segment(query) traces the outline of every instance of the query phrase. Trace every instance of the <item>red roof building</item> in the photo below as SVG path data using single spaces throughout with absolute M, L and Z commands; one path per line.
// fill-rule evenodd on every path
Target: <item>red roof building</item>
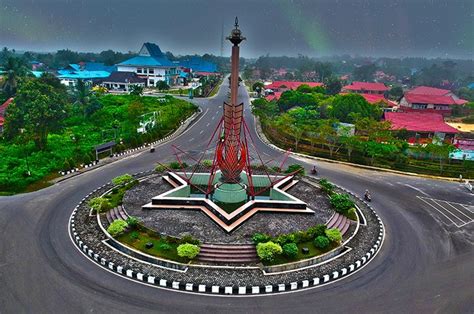
M 272 94 L 270 94 L 265 97 L 267 101 L 277 100 L 279 99 L 282 93 L 283 92 L 275 92 Z
M 264 86 L 265 90 L 269 90 L 273 91 L 268 95 L 267 94 L 266 99 L 270 101 L 273 100 L 278 100 L 283 92 L 289 90 L 296 90 L 299 86 L 303 85 L 307 85 L 311 87 L 323 86 L 323 83 L 317 82 L 310 82 L 288 81 L 275 81 L 272 83 Z
M 459 98 L 449 90 L 429 87 L 425 86 L 419 86 L 405 93 L 404 97 L 400 100 L 400 106 L 399 110 L 405 112 L 426 112 L 439 113 L 446 116 L 451 114 L 452 108 L 453 106 L 466 104 L 467 101 Z
M 408 139 L 409 143 L 422 142 L 428 142 L 424 139 L 431 139 L 436 134 L 441 138 L 440 134 L 445 135 L 444 139 L 452 142 L 455 134 L 460 133 L 457 129 L 445 123 L 442 115 L 438 113 L 403 112 L 385 112 L 384 115 L 385 120 L 390 121 L 392 130 L 398 130 L 405 129 L 410 132 L 415 133 L 415 137 Z
M 347 85 L 342 88 L 342 92 L 350 93 L 369 94 L 378 94 L 382 95 L 387 91 L 390 89 L 387 87 L 382 83 L 378 83 L 364 82 L 355 81 L 348 85 Z

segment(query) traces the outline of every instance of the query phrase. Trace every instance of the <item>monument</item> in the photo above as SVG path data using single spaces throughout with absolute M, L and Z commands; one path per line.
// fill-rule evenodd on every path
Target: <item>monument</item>
M 211 167 L 203 171 L 197 171 L 203 169 L 202 162 L 204 152 L 198 160 L 192 158 L 195 163 L 192 169 L 186 169 L 178 153 L 187 154 L 178 147 L 174 146 L 176 158 L 182 167 L 181 172 L 170 169 L 163 179 L 175 188 L 153 198 L 151 203 L 144 205 L 142 209 L 192 209 L 201 210 L 226 231 L 230 232 L 243 223 L 258 211 L 269 211 L 306 213 L 313 214 L 312 210 L 308 208 L 304 202 L 285 192 L 299 181 L 293 179 L 296 172 L 285 174 L 270 174 L 266 165 L 263 161 L 255 147 L 253 152 L 259 162 L 264 174 L 253 174 L 253 168 L 250 162 L 250 150 L 249 143 L 253 142 L 243 115 L 244 103 L 238 103 L 239 75 L 239 45 L 245 38 L 239 28 L 238 20 L 236 17 L 234 28 L 227 38 L 232 44 L 230 86 L 230 101 L 223 104 L 223 115 L 219 121 L 208 144 L 215 143 L 215 148 Z

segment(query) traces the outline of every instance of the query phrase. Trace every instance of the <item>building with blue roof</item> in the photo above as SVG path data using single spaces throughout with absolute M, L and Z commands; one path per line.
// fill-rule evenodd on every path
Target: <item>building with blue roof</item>
M 58 75 L 56 76 L 60 79 L 61 83 L 67 86 L 75 86 L 78 80 L 82 80 L 87 82 L 91 82 L 109 77 L 116 67 L 112 66 L 107 66 L 102 63 L 87 62 L 87 63 L 74 64 L 70 64 L 66 67 L 57 71 Z
M 156 86 L 159 81 L 164 81 L 170 85 L 175 85 L 178 81 L 179 75 L 181 71 L 179 64 L 176 64 L 167 59 L 157 44 L 146 42 L 143 45 L 139 52 L 138 56 L 134 57 L 117 64 L 117 71 L 122 72 L 134 72 L 140 77 L 146 79 L 146 86 Z
M 182 67 L 190 70 L 195 73 L 199 72 L 204 73 L 216 73 L 217 75 L 217 65 L 214 63 L 203 59 L 202 57 L 198 56 L 192 56 L 191 58 L 183 60 L 178 61 L 177 63 Z

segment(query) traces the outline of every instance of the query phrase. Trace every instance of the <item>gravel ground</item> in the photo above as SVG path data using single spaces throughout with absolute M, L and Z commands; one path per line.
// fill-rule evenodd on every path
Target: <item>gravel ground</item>
M 360 226 L 359 231 L 349 244 L 352 250 L 343 256 L 326 264 L 303 270 L 277 275 L 265 276 L 259 269 L 234 269 L 200 268 L 189 267 L 188 271 L 184 273 L 168 270 L 145 264 L 122 255 L 104 245 L 101 241 L 107 239 L 98 226 L 95 217 L 89 219 L 89 209 L 85 201 L 77 210 L 75 222 L 75 228 L 82 241 L 96 253 L 117 265 L 121 265 L 130 269 L 162 279 L 198 284 L 228 286 L 248 286 L 286 283 L 320 277 L 331 272 L 348 266 L 364 256 L 378 237 L 379 226 L 375 215 L 361 200 L 355 200 L 367 219 L 367 226 Z M 106 191 L 110 185 L 94 193 L 90 198 L 98 196 Z
M 251 243 L 251 236 L 257 232 L 263 232 L 274 236 L 284 233 L 288 233 L 306 229 L 317 224 L 326 223 L 333 214 L 327 196 L 310 184 L 301 181 L 289 190 L 288 192 L 306 202 L 310 208 L 314 210 L 316 214 L 276 213 L 261 212 L 257 213 L 241 226 L 228 234 L 206 215 L 198 210 L 171 209 L 143 210 L 142 206 L 146 203 L 150 202 L 152 197 L 156 196 L 172 188 L 166 181 L 162 180 L 160 174 L 147 179 L 127 192 L 124 197 L 123 205 L 128 214 L 139 218 L 147 227 L 165 234 L 181 237 L 186 234 L 190 234 L 202 242 L 223 243 Z

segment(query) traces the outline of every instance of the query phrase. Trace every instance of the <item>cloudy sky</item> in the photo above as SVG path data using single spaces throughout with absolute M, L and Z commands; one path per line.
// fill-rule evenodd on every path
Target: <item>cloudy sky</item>
M 20 50 L 49 51 L 66 48 L 82 51 L 99 51 L 109 49 L 124 51 L 137 51 L 144 41 L 156 42 L 163 50 L 177 54 L 210 53 L 220 55 L 222 24 L 226 35 L 231 29 L 235 15 L 239 17 L 242 31 L 248 40 L 243 44 L 242 53 L 244 57 L 254 57 L 265 54 L 276 55 L 299 55 L 321 56 L 348 53 L 354 55 L 381 56 L 412 56 L 473 58 L 474 44 L 474 1 L 468 0 L 255 0 L 232 1 L 228 0 L 18 0 L 0 0 L 0 45 Z M 224 55 L 228 55 L 229 44 L 225 43 Z

